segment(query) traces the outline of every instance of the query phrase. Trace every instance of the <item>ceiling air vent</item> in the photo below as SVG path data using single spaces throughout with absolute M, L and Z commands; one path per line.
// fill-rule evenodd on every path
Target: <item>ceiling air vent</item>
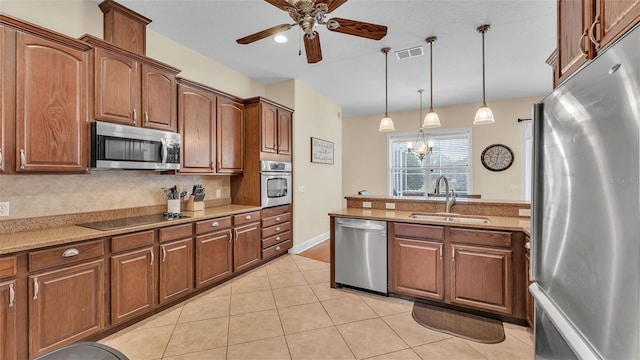
M 398 60 L 403 60 L 415 57 L 424 55 L 423 47 L 421 46 L 417 46 L 417 47 L 401 50 L 395 52 L 396 56 Z

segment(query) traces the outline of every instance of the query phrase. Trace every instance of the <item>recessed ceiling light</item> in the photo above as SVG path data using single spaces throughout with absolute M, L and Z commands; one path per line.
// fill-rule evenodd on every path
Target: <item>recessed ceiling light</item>
M 282 35 L 277 35 L 273 38 L 275 42 L 280 43 L 285 43 L 289 40 L 288 39 L 286 36 Z

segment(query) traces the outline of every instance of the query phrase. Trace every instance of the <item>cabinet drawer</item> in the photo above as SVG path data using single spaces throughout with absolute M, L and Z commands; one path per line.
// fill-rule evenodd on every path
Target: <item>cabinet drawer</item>
M 57 266 L 75 263 L 84 260 L 100 257 L 104 255 L 103 239 L 98 240 L 61 246 L 50 249 L 39 251 L 29 253 L 29 271 L 32 272 Z
M 154 244 L 154 230 L 150 230 L 148 231 L 138 232 L 130 234 L 115 236 L 111 237 L 111 251 L 114 253 L 127 250 L 134 249 L 146 246 L 150 246 Z
M 289 222 L 285 223 L 269 227 L 262 230 L 262 238 L 266 238 L 283 232 L 290 231 L 291 229 L 291 224 L 292 223 Z
M 180 225 L 164 228 L 159 230 L 159 242 L 161 243 L 174 240 L 181 239 L 192 236 L 193 232 L 192 223 Z
M 265 218 L 263 212 L 262 227 L 264 228 L 290 221 L 291 215 L 290 213 L 285 213 Z
M 265 249 L 272 246 L 282 242 L 285 241 L 290 240 L 291 235 L 291 231 L 287 231 L 287 232 L 263 239 L 262 242 L 262 249 Z
M 199 235 L 218 230 L 229 228 L 231 227 L 231 217 L 226 217 L 222 218 L 219 218 L 202 221 L 195 223 L 195 231 L 196 235 Z
M 282 206 L 273 207 L 261 210 L 263 220 L 265 218 L 271 217 L 282 214 L 288 213 L 292 210 L 290 210 L 290 205 L 284 205 Z
M 450 231 L 450 236 L 451 242 L 490 246 L 511 247 L 511 238 L 512 234 L 509 232 L 504 232 L 485 230 L 476 230 L 452 228 Z
M 242 225 L 243 224 L 252 222 L 259 221 L 261 217 L 259 216 L 261 215 L 260 211 L 254 211 L 256 212 L 252 212 L 236 215 L 233 216 L 233 220 L 234 226 Z
M 429 239 L 440 240 L 444 240 L 444 227 L 440 226 L 421 225 L 413 224 L 398 223 L 394 223 L 394 237 L 402 237 L 422 239 L 428 238 Z
M 15 276 L 17 272 L 16 267 L 16 256 L 11 256 L 9 257 L 4 257 L 0 259 L 0 278 L 11 277 Z
M 291 240 L 287 240 L 287 241 L 281 243 L 262 250 L 262 259 L 267 259 L 269 258 L 285 252 L 292 246 L 292 242 Z

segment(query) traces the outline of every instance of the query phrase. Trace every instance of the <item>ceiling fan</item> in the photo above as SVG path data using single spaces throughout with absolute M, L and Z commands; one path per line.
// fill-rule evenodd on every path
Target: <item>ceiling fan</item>
M 340 18 L 326 19 L 327 15 L 349 0 L 264 0 L 267 2 L 283 10 L 288 12 L 294 23 L 290 24 L 281 24 L 236 40 L 237 44 L 249 44 L 262 39 L 288 30 L 294 26 L 298 25 L 304 33 L 304 42 L 308 63 L 316 63 L 322 60 L 322 56 L 319 35 L 316 29 L 318 25 L 324 25 L 331 31 L 375 40 L 379 40 L 385 37 L 387 32 L 387 26 Z

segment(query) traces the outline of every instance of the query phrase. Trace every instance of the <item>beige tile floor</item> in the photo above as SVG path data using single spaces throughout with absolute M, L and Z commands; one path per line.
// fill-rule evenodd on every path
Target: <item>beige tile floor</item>
M 506 340 L 499 344 L 482 344 L 427 329 L 417 324 L 411 317 L 412 303 L 401 299 L 377 296 L 352 290 L 338 290 L 329 288 L 329 264 L 296 255 L 286 255 L 280 258 L 101 340 L 101 342 L 119 350 L 132 359 L 198 360 L 221 359 L 484 359 L 529 359 L 533 358 L 532 333 L 526 328 L 505 323 Z

